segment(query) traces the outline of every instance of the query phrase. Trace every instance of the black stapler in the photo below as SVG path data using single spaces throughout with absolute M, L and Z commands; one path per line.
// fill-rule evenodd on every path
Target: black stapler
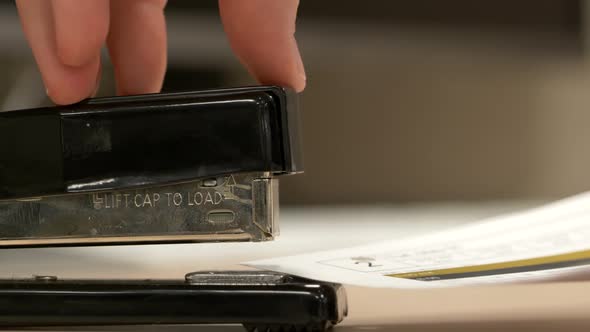
M 274 87 L 253 87 L 196 92 L 92 99 L 77 105 L 6 112 L 0 113 L 0 247 L 95 244 L 225 241 L 270 241 L 278 232 L 278 176 L 302 172 L 296 96 L 285 89 Z
M 268 241 L 278 235 L 278 176 L 303 172 L 299 139 L 299 124 L 296 94 L 281 87 L 261 86 L 193 92 L 90 99 L 74 105 L 2 112 L 0 116 L 0 248 L 228 241 Z M 251 330 L 321 330 L 342 320 L 346 313 L 346 298 L 342 286 L 263 271 L 231 272 L 194 272 L 176 280 L 63 280 L 56 276 L 40 276 L 16 280 L 0 279 L 0 327 L 14 326 L 241 323 Z

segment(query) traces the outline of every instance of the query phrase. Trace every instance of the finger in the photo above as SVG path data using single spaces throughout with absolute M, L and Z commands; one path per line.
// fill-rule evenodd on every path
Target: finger
M 247 1 L 219 0 L 220 12 L 224 27 L 232 48 L 240 60 L 257 80 L 265 84 L 274 84 L 292 87 L 297 91 L 303 91 L 306 81 L 304 68 L 294 35 L 298 0 L 253 0 Z
M 109 0 L 52 0 L 52 5 L 55 27 L 57 51 L 60 60 L 66 65 L 78 67 L 93 61 L 100 52 L 101 47 L 105 43 L 109 25 Z
M 107 42 L 112 62 L 115 68 L 115 76 L 117 83 L 117 93 L 122 95 L 153 93 L 159 92 L 163 82 L 166 66 L 166 31 L 164 14 L 165 0 L 144 0 L 128 1 L 112 0 L 110 10 L 111 24 Z
M 52 2 L 43 0 L 17 0 L 16 2 L 24 31 L 31 47 L 49 96 L 56 104 L 69 104 L 77 102 L 89 96 L 94 92 L 97 80 L 97 75 L 101 57 L 96 57 L 83 66 L 74 67 L 63 64 L 57 55 L 55 27 L 53 17 Z

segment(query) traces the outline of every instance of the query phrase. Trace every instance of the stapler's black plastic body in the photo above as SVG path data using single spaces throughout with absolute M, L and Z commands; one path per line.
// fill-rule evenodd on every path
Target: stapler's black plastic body
M 347 314 L 346 292 L 340 285 L 309 280 L 270 272 L 253 271 L 249 272 L 209 272 L 188 274 L 185 280 L 131 280 L 123 281 L 61 280 L 51 277 L 39 277 L 28 280 L 0 280 L 0 327 L 96 326 L 105 325 L 243 324 L 249 331 L 321 331 L 341 321 Z

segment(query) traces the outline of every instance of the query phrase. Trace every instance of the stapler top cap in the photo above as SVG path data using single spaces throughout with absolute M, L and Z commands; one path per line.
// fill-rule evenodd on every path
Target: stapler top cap
M 193 92 L 90 99 L 73 105 L 4 112 L 0 114 L 0 200 L 160 185 L 189 181 L 226 174 L 245 172 L 269 172 L 273 174 L 297 173 L 303 171 L 298 129 L 299 117 L 295 93 L 281 87 L 260 86 L 254 87 L 212 90 Z

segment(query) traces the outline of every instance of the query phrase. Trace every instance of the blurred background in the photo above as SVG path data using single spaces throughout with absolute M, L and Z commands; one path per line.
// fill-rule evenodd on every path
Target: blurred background
M 588 64 L 590 40 L 590 10 L 585 0 L 534 0 L 477 2 L 466 0 L 424 0 L 402 1 L 374 0 L 370 2 L 324 0 L 301 2 L 297 35 L 307 72 L 308 87 L 301 96 L 306 174 L 281 181 L 282 203 L 289 205 L 397 203 L 404 202 L 527 199 L 555 198 L 590 189 L 590 68 Z M 169 66 L 164 91 L 175 91 L 255 84 L 231 53 L 219 19 L 216 1 L 170 0 L 167 9 L 169 36 Z M 4 1 L 0 6 L 0 97 L 3 110 L 40 106 L 48 103 L 32 56 L 22 33 L 14 4 Z M 114 90 L 112 74 L 106 59 L 100 95 L 111 95 Z

